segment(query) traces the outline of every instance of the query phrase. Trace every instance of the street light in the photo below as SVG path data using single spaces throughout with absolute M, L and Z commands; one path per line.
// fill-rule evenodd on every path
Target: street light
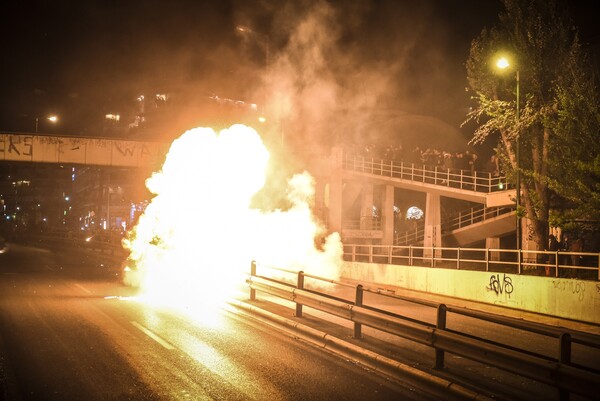
M 265 48 L 265 77 L 268 78 L 269 77 L 270 57 L 270 37 L 266 34 L 259 33 L 248 27 L 243 25 L 236 26 L 236 30 L 241 33 L 247 35 L 252 35 L 260 40 L 259 41 Z M 265 108 L 266 98 L 266 92 L 262 95 L 264 96 L 262 110 L 264 115 Z M 262 114 L 258 119 L 259 122 L 263 123 L 266 121 L 266 117 Z M 282 137 L 282 144 L 283 142 L 283 135 Z
M 262 43 L 265 47 L 265 69 L 268 73 L 269 67 L 270 39 L 268 35 L 259 33 L 255 31 L 250 28 L 243 25 L 239 25 L 235 27 L 237 31 L 244 34 L 254 35 L 254 36 L 259 38 Z
M 521 238 L 522 234 L 521 229 L 520 204 L 521 193 L 520 180 L 520 140 L 519 129 L 520 107 L 520 82 L 519 71 L 517 68 L 516 73 L 516 122 L 517 132 L 515 144 L 515 154 L 517 175 L 516 176 L 516 207 L 517 211 L 516 216 L 516 237 L 517 249 L 521 249 Z M 502 57 L 497 60 L 496 65 L 499 69 L 505 69 L 510 67 L 510 63 L 506 57 Z
M 45 118 L 47 119 L 47 120 L 53 123 L 55 123 L 58 121 L 58 117 L 55 115 L 51 115 Z M 39 123 L 39 117 L 36 116 L 35 119 L 35 133 L 38 133 Z

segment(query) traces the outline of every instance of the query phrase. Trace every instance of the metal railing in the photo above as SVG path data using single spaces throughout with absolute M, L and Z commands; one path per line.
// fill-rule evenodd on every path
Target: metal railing
M 600 253 L 526 250 L 473 248 L 406 246 L 373 245 L 363 244 L 343 244 L 343 251 L 344 260 L 350 262 L 378 263 L 383 264 L 443 268 L 461 270 L 467 270 L 562 277 L 567 277 L 591 280 L 600 280 Z
M 358 220 L 344 220 L 342 224 L 342 229 L 357 230 L 382 230 L 382 224 L 381 219 L 373 216 L 363 216 Z
M 423 241 L 425 235 L 425 231 L 424 222 L 421 222 L 416 228 L 405 232 L 399 233 L 395 233 L 394 238 L 394 245 L 405 245 L 414 244 L 420 241 Z
M 572 343 L 600 350 L 600 337 L 507 317 L 400 296 L 361 284 L 353 284 L 296 271 L 258 264 L 253 261 L 250 267 L 250 275 L 247 280 L 250 290 L 250 299 L 255 301 L 257 290 L 295 303 L 296 317 L 303 318 L 303 305 L 308 307 L 354 322 L 354 338 L 362 338 L 362 325 L 431 347 L 434 351 L 435 369 L 444 369 L 445 354 L 449 353 L 507 371 L 558 388 L 560 400 L 568 400 L 571 393 L 591 397 L 597 397 L 597 385 L 600 381 L 600 373 L 592 367 L 583 366 L 572 362 Z M 447 316 L 450 312 L 498 324 L 507 327 L 526 331 L 558 339 L 558 349 L 552 354 L 558 357 L 536 353 L 507 344 L 503 344 L 446 328 Z M 388 309 L 378 308 L 364 304 L 364 292 L 382 295 L 394 300 L 411 302 L 436 308 L 437 316 L 435 324 L 400 315 Z M 354 289 L 354 299 L 344 299 L 322 290 L 323 282 Z M 266 270 L 278 272 L 277 277 L 258 275 L 258 266 L 264 275 Z M 317 286 L 309 286 L 307 279 L 319 282 Z
M 458 214 L 442 221 L 441 225 L 442 233 L 445 234 L 464 227 L 514 212 L 515 207 L 493 207 L 487 208 L 483 205 L 480 205 L 458 213 Z M 400 233 L 394 234 L 394 245 L 405 245 L 414 244 L 423 241 L 425 233 L 424 226 L 424 222 L 421 222 L 420 226 L 415 229 Z
M 360 156 L 350 155 L 344 155 L 342 167 L 347 170 L 384 176 L 417 182 L 437 185 L 459 189 L 487 193 L 496 192 L 511 189 L 513 188 L 512 184 L 508 182 L 506 177 L 502 176 L 495 176 L 491 173 L 477 171 L 472 174 L 470 170 L 452 169 L 448 169 L 437 166 L 420 165 L 398 161 L 378 159 L 368 159 Z
M 492 207 L 486 208 L 483 204 L 458 213 L 457 215 L 449 218 L 449 219 L 442 221 L 441 227 L 443 233 L 448 232 L 491 219 L 514 212 L 516 208 L 507 206 L 499 207 Z

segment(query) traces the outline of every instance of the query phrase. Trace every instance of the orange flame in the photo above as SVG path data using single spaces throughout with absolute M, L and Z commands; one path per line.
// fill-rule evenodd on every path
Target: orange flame
M 143 299 L 174 305 L 197 308 L 219 305 L 244 284 L 242 273 L 248 272 L 251 260 L 277 267 L 300 270 L 335 278 L 342 259 L 342 246 L 337 232 L 327 237 L 322 249 L 315 249 L 315 238 L 323 236 L 325 229 L 314 220 L 309 209 L 314 197 L 314 179 L 307 173 L 296 175 L 289 180 L 287 194 L 292 206 L 288 211 L 279 210 L 269 213 L 250 208 L 251 199 L 264 185 L 270 155 L 256 131 L 243 125 L 234 125 L 216 134 L 211 128 L 198 128 L 190 130 L 173 142 L 161 171 L 153 174 L 146 182 L 148 188 L 155 196 L 125 242 L 125 246 L 131 251 L 129 259 L 130 268 L 125 277 L 126 284 L 140 287 Z

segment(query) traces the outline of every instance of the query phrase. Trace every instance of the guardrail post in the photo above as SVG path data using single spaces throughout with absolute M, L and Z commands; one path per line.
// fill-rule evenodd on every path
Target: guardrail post
M 362 306 L 363 304 L 363 286 L 359 283 L 356 287 L 355 306 Z M 354 322 L 354 338 L 359 339 L 363 338 L 362 337 L 362 324 Z
M 571 335 L 568 333 L 562 333 L 559 338 L 560 343 L 559 354 L 559 362 L 563 364 L 569 365 L 571 362 Z M 570 397 L 569 391 L 564 389 L 559 388 L 559 401 L 568 401 Z
M 517 260 L 518 266 L 518 273 L 519 275 L 522 274 L 522 250 L 518 249 L 517 251 L 518 261 Z
M 413 266 L 413 250 L 412 245 L 409 245 L 409 266 Z M 600 275 L 600 268 L 599 270 L 599 277 Z
M 297 289 L 303 289 L 304 287 L 304 272 L 299 270 L 298 274 L 297 285 Z M 298 317 L 302 317 L 302 305 L 297 302 L 296 303 L 296 311 L 295 316 Z
M 460 270 L 460 250 L 461 250 L 459 246 L 457 249 L 457 267 L 456 265 L 457 270 Z
M 251 277 L 255 277 L 256 275 L 256 261 L 253 260 L 251 263 L 250 274 Z M 250 290 L 250 300 L 255 300 L 256 298 L 256 290 L 252 288 Z
M 447 308 L 445 304 L 440 304 L 437 309 L 437 313 L 436 330 L 446 330 L 446 324 Z M 435 353 L 435 363 L 434 368 L 438 370 L 444 369 L 444 364 L 445 354 L 443 350 L 436 348 Z

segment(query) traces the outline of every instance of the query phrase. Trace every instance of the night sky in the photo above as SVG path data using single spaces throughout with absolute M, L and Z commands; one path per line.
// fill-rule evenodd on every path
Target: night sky
M 433 0 L 325 1 L 225 0 L 65 1 L 22 0 L 3 2 L 0 14 L 0 43 L 2 54 L 0 77 L 0 131 L 5 132 L 33 132 L 35 117 L 55 113 L 61 116 L 61 124 L 54 127 L 41 127 L 40 131 L 69 135 L 95 135 L 89 128 L 107 113 L 119 113 L 126 118 L 135 114 L 135 100 L 140 94 L 163 93 L 185 93 L 200 97 L 217 97 L 262 104 L 285 123 L 288 135 L 323 138 L 332 133 L 369 126 L 388 136 L 390 131 L 409 130 L 423 122 L 436 132 L 459 132 L 467 110 L 466 73 L 464 65 L 468 55 L 470 41 L 484 28 L 495 24 L 503 5 L 495 0 L 437 1 Z M 598 37 L 592 26 L 591 1 L 571 1 L 572 15 L 582 34 L 583 42 L 597 43 Z M 235 29 L 241 25 L 251 28 L 253 32 L 242 34 Z M 265 58 L 268 41 L 269 57 Z

